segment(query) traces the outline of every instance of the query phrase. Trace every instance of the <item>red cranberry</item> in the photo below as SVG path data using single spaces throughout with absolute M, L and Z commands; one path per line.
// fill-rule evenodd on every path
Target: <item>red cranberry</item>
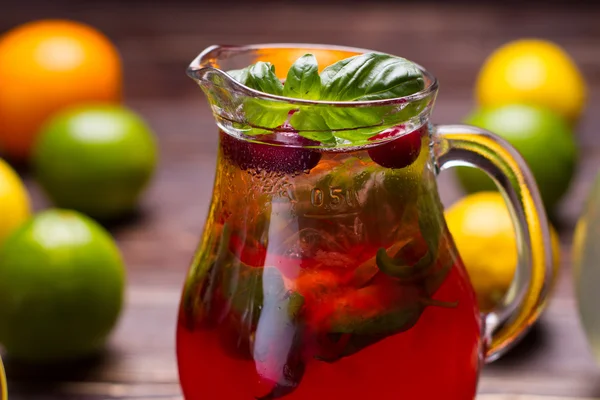
M 291 146 L 315 146 L 319 143 L 290 132 L 282 132 L 262 136 L 261 141 L 274 143 L 273 145 L 250 142 L 236 138 L 221 131 L 221 146 L 224 156 L 244 170 L 252 169 L 257 170 L 264 170 L 268 172 L 278 172 L 290 174 L 312 169 L 317 165 L 322 154 L 318 151 L 300 147 L 287 147 Z
M 420 153 L 422 144 L 421 139 L 426 131 L 426 126 L 411 132 L 406 133 L 391 141 L 374 147 L 367 151 L 372 160 L 384 167 L 398 169 L 406 167 L 412 164 L 418 157 Z M 386 131 L 370 139 L 375 140 L 385 138 L 396 134 L 399 130 L 397 127 Z

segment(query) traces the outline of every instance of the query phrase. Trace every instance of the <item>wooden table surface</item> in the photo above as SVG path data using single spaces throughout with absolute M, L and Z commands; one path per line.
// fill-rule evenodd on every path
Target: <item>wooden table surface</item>
M 181 399 L 174 352 L 175 321 L 180 289 L 207 213 L 215 165 L 216 129 L 201 91 L 183 74 L 188 63 L 207 45 L 273 42 L 304 42 L 342 44 L 385 51 L 411 58 L 429 68 L 441 80 L 441 90 L 433 119 L 436 123 L 457 122 L 473 108 L 472 92 L 475 76 L 485 57 L 495 48 L 508 40 L 529 36 L 545 37 L 564 46 L 584 71 L 590 90 L 589 107 L 577 131 L 582 156 L 575 180 L 560 207 L 560 230 L 563 256 L 560 280 L 548 309 L 523 342 L 503 358 L 485 367 L 480 383 L 481 400 L 557 400 L 561 398 L 600 398 L 600 369 L 591 357 L 578 321 L 572 292 L 570 246 L 573 228 L 594 175 L 600 168 L 600 116 L 597 112 L 600 101 L 600 9 L 592 4 L 578 7 L 539 5 L 498 7 L 482 1 L 477 7 L 471 4 L 386 3 L 334 5 L 307 3 L 238 4 L 189 2 L 156 4 L 135 1 L 125 4 L 54 1 L 34 3 L 24 1 L 11 3 L 0 12 L 0 32 L 30 19 L 54 17 L 75 18 L 98 27 L 111 37 L 121 52 L 125 70 L 125 92 L 127 104 L 145 116 L 155 130 L 160 143 L 161 159 L 157 174 L 142 203 L 138 215 L 111 226 L 128 266 L 127 304 L 119 324 L 112 335 L 106 353 L 98 359 L 68 368 L 34 371 L 7 360 L 10 399 Z M 439 180 L 443 201 L 448 205 L 462 195 L 451 173 L 443 173 Z M 34 183 L 24 172 L 37 209 L 48 206 Z

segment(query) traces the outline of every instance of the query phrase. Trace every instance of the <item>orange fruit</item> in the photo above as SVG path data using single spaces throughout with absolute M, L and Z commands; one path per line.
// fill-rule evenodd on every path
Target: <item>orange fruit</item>
M 41 124 L 55 111 L 72 104 L 87 101 L 120 102 L 122 85 L 121 61 L 117 50 L 105 36 L 93 28 L 80 23 L 64 20 L 41 20 L 24 24 L 9 31 L 0 38 L 0 142 L 0 150 L 13 159 L 21 160 L 27 158 Z
M 349 50 L 318 48 L 278 48 L 274 47 L 261 49 L 257 52 L 257 56 L 254 62 L 262 61 L 271 63 L 275 68 L 275 72 L 279 79 L 283 79 L 287 76 L 288 70 L 297 59 L 308 53 L 313 54 L 317 60 L 320 73 L 324 68 L 341 60 L 360 54 Z

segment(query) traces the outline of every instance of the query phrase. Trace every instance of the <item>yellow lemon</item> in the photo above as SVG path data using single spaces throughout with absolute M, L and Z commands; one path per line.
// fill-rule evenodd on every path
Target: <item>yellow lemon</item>
M 0 358 L 0 400 L 6 400 L 7 398 L 7 389 L 6 380 L 2 361 Z
M 490 55 L 484 63 L 476 82 L 476 97 L 480 106 L 495 106 L 513 103 L 526 103 L 546 107 L 561 115 L 571 122 L 577 121 L 583 111 L 587 97 L 585 83 L 581 73 L 577 66 L 567 53 L 561 47 L 549 41 L 532 39 L 522 39 L 510 42 L 499 48 Z
M 21 180 L 15 171 L 4 161 L 0 158 L 0 245 L 8 235 L 28 218 L 30 214 L 30 201 L 26 190 Z
M 505 202 L 501 195 L 497 192 L 478 192 L 461 199 L 447 210 L 445 214 L 448 226 L 468 273 L 476 293 L 480 309 L 485 312 L 492 310 L 498 302 L 502 299 L 512 282 L 517 263 L 517 246 L 511 218 Z M 555 230 L 551 227 L 552 246 L 554 257 L 554 277 L 556 277 L 559 265 L 560 252 L 559 241 Z

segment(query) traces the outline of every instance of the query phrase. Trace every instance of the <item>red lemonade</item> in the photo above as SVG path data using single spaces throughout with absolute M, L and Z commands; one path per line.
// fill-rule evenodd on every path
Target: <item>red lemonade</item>
M 396 127 L 378 136 L 390 140 L 368 146 L 330 150 L 311 146 L 311 141 L 291 132 L 277 132 L 263 138 L 261 143 L 220 131 L 219 157 L 212 203 L 203 236 L 187 278 L 181 302 L 177 332 L 177 352 L 182 389 L 186 400 L 220 399 L 225 400 L 282 399 L 288 400 L 355 399 L 465 400 L 474 398 L 481 355 L 481 321 L 473 289 L 445 224 L 429 155 L 429 130 L 424 126 L 409 132 Z

